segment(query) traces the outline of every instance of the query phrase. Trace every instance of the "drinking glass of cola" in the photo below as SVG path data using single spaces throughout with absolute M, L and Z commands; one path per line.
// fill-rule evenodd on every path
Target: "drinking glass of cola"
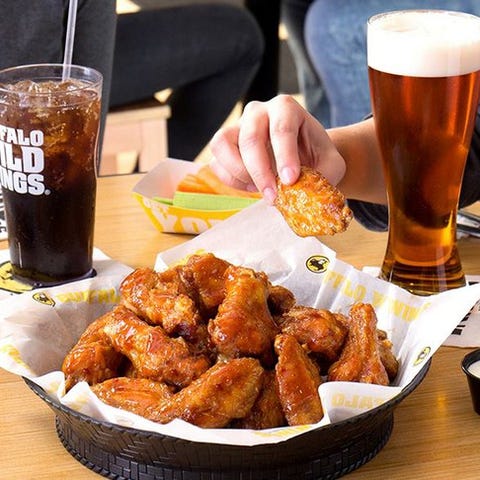
M 372 107 L 376 131 L 381 152 L 388 199 L 389 221 L 388 243 L 380 277 L 420 295 L 427 295 L 466 285 L 456 242 L 456 217 L 463 174 L 472 134 L 480 94 L 480 18 L 465 13 L 435 10 L 407 10 L 382 13 L 369 19 L 367 27 L 367 53 Z
M 97 165 L 102 79 L 101 74 L 93 69 L 75 65 L 69 66 L 69 75 L 65 79 L 63 64 L 40 64 L 15 67 L 0 71 L 0 179 L 4 200 L 7 224 L 10 258 L 14 277 L 37 286 L 49 286 L 87 277 L 93 275 L 92 260 Z

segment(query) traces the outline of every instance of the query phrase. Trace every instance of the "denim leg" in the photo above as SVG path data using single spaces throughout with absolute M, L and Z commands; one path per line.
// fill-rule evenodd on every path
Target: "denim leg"
M 288 32 L 288 45 L 291 50 L 296 67 L 296 72 L 300 90 L 304 97 L 307 110 L 319 120 L 325 127 L 329 127 L 330 123 L 330 110 L 327 95 L 323 88 L 322 83 L 311 61 L 305 45 L 304 34 L 304 27 L 306 14 L 313 0 L 283 0 L 281 14 L 281 18 Z
M 480 2 L 476 0 L 391 0 L 387 2 L 383 0 L 320 0 L 315 0 L 308 11 L 305 26 L 305 39 L 308 52 L 326 91 L 330 102 L 332 126 L 345 125 L 359 121 L 371 111 L 366 53 L 366 22 L 371 15 L 389 10 L 420 8 L 430 8 L 460 10 L 476 14 L 480 14 Z

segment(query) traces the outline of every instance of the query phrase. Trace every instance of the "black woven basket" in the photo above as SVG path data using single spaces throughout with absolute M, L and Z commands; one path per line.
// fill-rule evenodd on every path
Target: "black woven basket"
M 122 480 L 328 480 L 338 478 L 356 469 L 370 460 L 385 446 L 393 430 L 393 409 L 420 384 L 429 369 L 430 360 L 417 376 L 398 395 L 382 405 L 357 416 L 313 430 L 283 442 L 245 447 L 188 441 L 156 433 L 120 426 L 107 422 L 97 420 L 66 407 L 50 396 L 40 387 L 28 379 L 24 379 L 28 386 L 53 409 L 56 417 L 56 429 L 61 442 L 73 457 L 92 470 L 108 478 Z

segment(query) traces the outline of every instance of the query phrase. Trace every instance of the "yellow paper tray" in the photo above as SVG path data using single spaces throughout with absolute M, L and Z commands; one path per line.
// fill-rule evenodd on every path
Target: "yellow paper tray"
M 176 159 L 166 159 L 151 170 L 146 176 L 141 179 L 133 189 L 133 193 L 156 228 L 163 232 L 194 234 L 202 233 L 217 223 L 229 217 L 257 200 L 255 199 L 218 196 L 216 206 L 212 195 L 204 194 L 180 194 L 176 191 L 178 183 L 189 173 L 196 173 L 203 165 Z M 176 196 L 175 203 L 179 202 L 178 206 L 173 204 Z

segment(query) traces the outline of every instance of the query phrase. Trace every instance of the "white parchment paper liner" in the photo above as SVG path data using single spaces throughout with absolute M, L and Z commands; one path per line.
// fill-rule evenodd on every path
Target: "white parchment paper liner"
M 192 253 L 211 252 L 235 264 L 248 266 L 266 272 L 273 284 L 281 284 L 294 291 L 298 303 L 346 313 L 353 302 L 359 301 L 373 304 L 378 315 L 378 326 L 387 332 L 400 363 L 400 371 L 394 385 L 387 387 L 345 382 L 330 382 L 322 384 L 319 391 L 326 415 L 319 424 L 259 431 L 224 429 L 201 429 L 176 419 L 168 425 L 159 425 L 133 414 L 105 405 L 94 396 L 86 383 L 79 383 L 64 396 L 64 377 L 60 369 L 64 357 L 88 324 L 118 302 L 118 286 L 124 275 L 100 277 L 39 292 L 35 295 L 25 294 L 0 302 L 0 366 L 14 373 L 32 379 L 63 404 L 98 419 L 190 440 L 235 445 L 253 445 L 285 441 L 308 430 L 356 415 L 381 404 L 395 396 L 411 381 L 480 297 L 480 285 L 469 286 L 430 297 L 418 297 L 358 270 L 336 258 L 336 253 L 314 238 L 302 239 L 293 234 L 275 209 L 260 201 L 190 241 L 158 255 L 155 268 L 160 270 L 182 261 Z M 361 251 L 362 244 L 350 246 Z

